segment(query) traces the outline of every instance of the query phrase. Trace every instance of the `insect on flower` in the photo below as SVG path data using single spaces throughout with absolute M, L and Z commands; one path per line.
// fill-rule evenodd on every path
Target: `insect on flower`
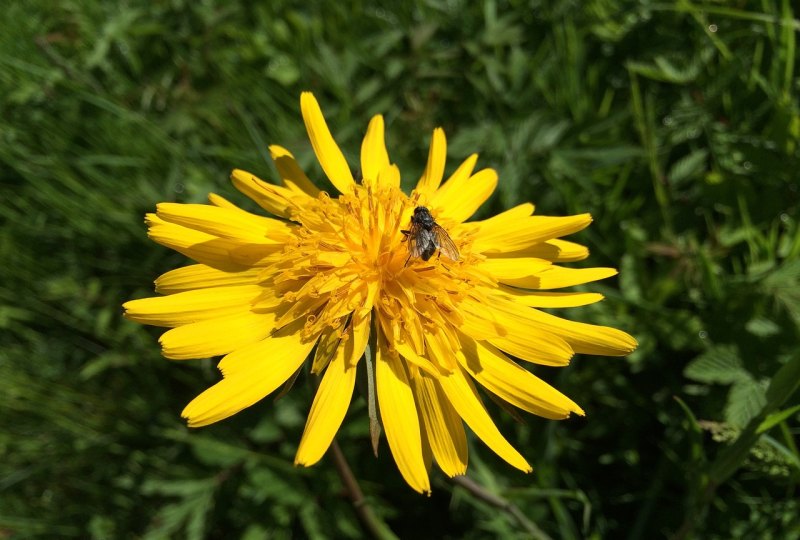
M 445 229 L 436 223 L 428 208 L 417 205 L 411 218 L 410 229 L 401 231 L 405 236 L 404 241 L 408 241 L 409 256 L 406 261 L 406 265 L 411 257 L 418 257 L 427 262 L 436 250 L 439 249 L 439 255 L 443 254 L 453 261 L 457 261 L 459 257 L 458 249 Z

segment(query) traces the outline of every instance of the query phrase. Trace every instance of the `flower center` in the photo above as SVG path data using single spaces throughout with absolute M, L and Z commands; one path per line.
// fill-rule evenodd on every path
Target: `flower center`
M 375 187 L 368 184 L 356 186 L 352 192 L 333 199 L 325 193 L 297 208 L 291 219 L 299 225 L 294 229 L 295 241 L 286 247 L 262 273 L 262 282 L 271 284 L 278 292 L 271 301 L 277 312 L 277 328 L 283 327 L 302 316 L 306 317 L 303 333 L 308 340 L 331 335 L 339 339 L 347 339 L 354 319 L 359 319 L 373 310 L 389 344 L 398 344 L 404 356 L 416 355 L 422 368 L 434 372 L 448 371 L 454 366 L 449 359 L 443 361 L 430 354 L 430 348 L 459 349 L 458 329 L 464 322 L 456 305 L 473 289 L 474 257 L 469 253 L 469 239 L 453 238 L 462 254 L 457 262 L 435 255 L 428 261 L 409 257 L 409 248 L 401 231 L 408 228 L 411 216 L 418 203 L 416 195 L 409 197 L 394 187 Z

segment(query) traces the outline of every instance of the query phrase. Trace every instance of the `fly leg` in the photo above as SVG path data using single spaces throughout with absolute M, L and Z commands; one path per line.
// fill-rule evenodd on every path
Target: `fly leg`
M 450 267 L 449 269 L 445 264 L 440 261 L 441 249 L 437 250 L 437 257 L 436 259 L 439 264 L 441 264 L 442 267 L 449 271 L 450 271 Z

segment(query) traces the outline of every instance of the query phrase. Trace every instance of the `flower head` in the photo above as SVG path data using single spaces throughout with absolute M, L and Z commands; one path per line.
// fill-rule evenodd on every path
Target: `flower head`
M 581 230 L 592 221 L 588 214 L 564 217 L 536 216 L 532 204 L 523 204 L 484 221 L 467 221 L 496 188 L 497 174 L 489 168 L 474 172 L 477 156 L 469 156 L 443 184 L 447 140 L 441 128 L 434 131 L 425 171 L 409 197 L 400 188 L 400 172 L 387 155 L 382 116 L 372 118 L 361 146 L 361 181 L 357 183 L 345 158 L 335 142 L 312 93 L 301 94 L 301 110 L 313 149 L 325 174 L 340 193 L 334 197 L 316 188 L 286 148 L 269 147 L 283 185 L 271 185 L 240 169 L 231 173 L 234 185 L 275 217 L 251 214 L 212 193 L 209 205 L 162 203 L 147 218 L 150 238 L 198 262 L 169 272 L 156 280 L 156 290 L 164 296 L 128 301 L 124 307 L 128 319 L 171 328 L 160 338 L 164 356 L 177 360 L 220 356 L 222 380 L 196 397 L 181 413 L 194 428 L 220 421 L 261 400 L 293 376 L 309 358 L 311 372 L 322 376 L 294 462 L 308 467 L 322 458 L 343 420 L 353 394 L 357 370 L 372 333 L 376 397 L 389 446 L 404 479 L 418 492 L 430 491 L 428 472 L 432 458 L 448 476 L 463 474 L 468 464 L 464 423 L 499 456 L 522 471 L 532 470 L 526 461 L 501 434 L 483 406 L 478 387 L 523 410 L 554 420 L 583 413 L 579 406 L 515 361 L 565 367 L 574 353 L 624 355 L 636 348 L 635 340 L 620 330 L 565 320 L 538 309 L 586 305 L 603 299 L 598 293 L 551 291 L 612 276 L 617 272 L 609 268 L 567 268 L 558 264 L 587 258 L 587 248 L 559 238 Z M 457 255 L 418 257 L 410 250 L 409 223 L 416 207 L 426 207 L 437 225 L 452 238 Z

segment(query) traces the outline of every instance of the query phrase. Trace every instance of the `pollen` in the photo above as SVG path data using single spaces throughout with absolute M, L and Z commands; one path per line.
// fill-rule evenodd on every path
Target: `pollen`
M 458 261 L 436 258 L 426 261 L 409 257 L 408 245 L 401 231 L 407 227 L 420 198 L 419 194 L 410 197 L 394 186 L 378 186 L 366 179 L 363 185 L 353 185 L 351 191 L 334 199 L 322 191 L 315 199 L 306 201 L 302 209 L 292 214 L 299 226 L 293 230 L 294 240 L 286 242 L 284 249 L 265 258 L 267 269 L 262 276 L 264 280 L 288 287 L 277 310 L 283 314 L 278 320 L 279 324 L 289 324 L 301 310 L 308 315 L 302 331 L 307 340 L 335 330 L 341 339 L 348 339 L 348 327 L 374 309 L 378 326 L 390 329 L 395 338 L 391 342 L 412 348 L 419 357 L 428 357 L 424 334 L 435 327 L 448 343 L 458 343 L 457 331 L 462 321 L 458 314 L 458 305 L 472 287 L 469 273 L 463 268 L 476 258 L 470 256 L 468 236 L 458 245 L 462 258 Z M 442 365 L 435 356 L 431 358 L 438 372 L 452 370 L 452 364 Z

